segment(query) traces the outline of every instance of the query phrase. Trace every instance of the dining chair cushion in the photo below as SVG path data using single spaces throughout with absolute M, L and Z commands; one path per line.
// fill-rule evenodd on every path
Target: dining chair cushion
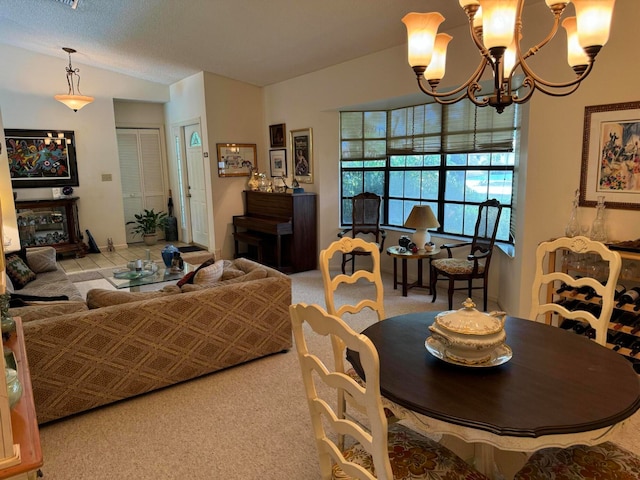
M 437 480 L 488 480 L 486 476 L 475 470 L 463 460 L 448 449 L 437 442 L 429 439 L 398 423 L 397 423 L 389 426 L 388 435 L 388 451 L 394 480 L 418 480 L 422 479 Z M 359 444 L 355 444 L 345 450 L 344 457 L 350 461 L 356 463 L 375 475 L 372 458 Z M 331 479 L 338 480 L 352 479 L 338 465 L 334 465 Z
M 472 271 L 474 266 L 474 262 L 465 259 L 451 258 L 446 258 L 442 259 L 437 259 L 432 262 L 433 267 L 445 272 L 453 274 L 470 274 Z M 485 268 L 483 263 L 479 262 L 478 267 L 478 273 L 483 273 Z
M 567 480 L 600 479 L 632 480 L 640 478 L 640 457 L 633 453 L 609 441 L 601 444 L 593 446 L 578 445 L 567 448 L 550 448 L 539 450 L 533 454 L 522 469 L 514 476 L 514 480 Z

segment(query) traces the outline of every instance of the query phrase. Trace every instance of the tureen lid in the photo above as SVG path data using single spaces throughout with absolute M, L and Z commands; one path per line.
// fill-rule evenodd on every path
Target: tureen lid
M 463 304 L 464 309 L 454 310 L 443 312 L 437 315 L 435 320 L 437 324 L 450 331 L 463 334 L 486 335 L 497 333 L 503 329 L 503 323 L 500 318 L 480 312 L 474 308 L 476 306 L 472 299 L 468 298 Z

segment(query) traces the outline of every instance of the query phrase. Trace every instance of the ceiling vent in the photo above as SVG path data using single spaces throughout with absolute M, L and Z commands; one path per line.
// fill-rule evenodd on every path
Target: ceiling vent
M 78 4 L 79 0 L 53 0 L 55 1 L 71 7 L 72 9 L 76 9 Z

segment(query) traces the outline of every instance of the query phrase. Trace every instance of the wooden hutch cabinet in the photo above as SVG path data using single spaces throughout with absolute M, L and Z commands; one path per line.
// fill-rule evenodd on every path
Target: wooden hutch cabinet
M 50 246 L 54 247 L 59 255 L 71 253 L 82 258 L 87 252 L 89 248 L 82 242 L 83 238 L 78 221 L 77 197 L 56 199 L 15 201 L 15 204 L 21 247 Z

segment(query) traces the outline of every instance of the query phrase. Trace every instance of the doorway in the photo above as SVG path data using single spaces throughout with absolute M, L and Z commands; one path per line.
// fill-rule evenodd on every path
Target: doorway
M 141 241 L 140 237 L 133 236 L 132 227 L 125 223 L 134 220 L 134 215 L 140 213 L 145 209 L 153 209 L 157 212 L 165 211 L 167 202 L 166 193 L 166 171 L 160 132 L 158 128 L 140 129 L 116 128 L 124 210 L 124 215 L 127 243 L 133 243 Z M 159 234 L 162 239 L 164 232 L 159 230 Z
M 182 239 L 186 243 L 192 243 L 207 249 L 209 245 L 208 219 L 206 195 L 204 160 L 200 127 L 200 123 L 196 122 L 174 128 L 174 145 L 176 150 L 181 204 L 183 205 L 181 216 Z

